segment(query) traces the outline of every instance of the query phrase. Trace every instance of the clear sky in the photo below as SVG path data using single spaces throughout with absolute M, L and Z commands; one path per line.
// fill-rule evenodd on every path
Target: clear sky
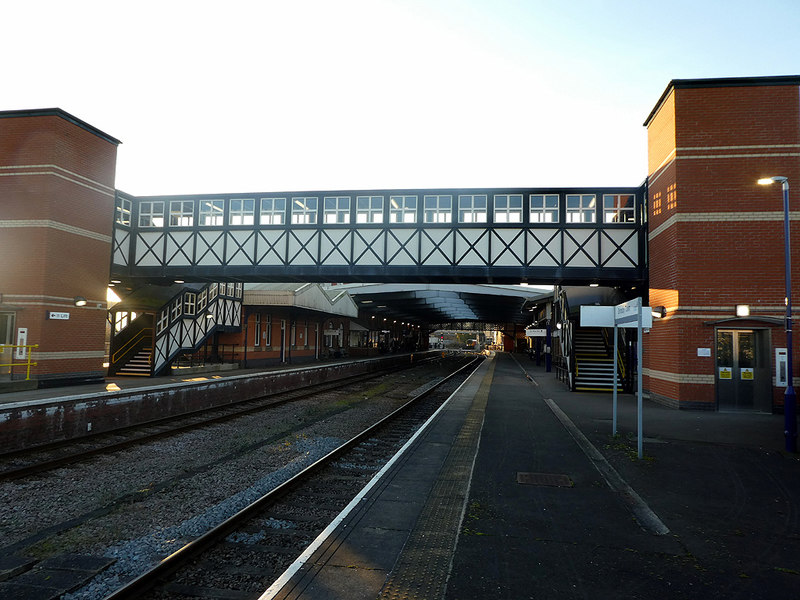
M 118 1 L 46 1 L 5 3 L 2 8 L 0 110 L 59 107 L 120 140 L 116 187 L 134 195 L 418 187 L 639 185 L 646 175 L 646 131 L 642 124 L 671 79 L 800 74 L 800 0 L 640 0 L 412 0 Z

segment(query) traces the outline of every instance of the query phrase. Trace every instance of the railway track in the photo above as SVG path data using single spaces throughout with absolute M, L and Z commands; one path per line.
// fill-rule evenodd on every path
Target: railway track
M 331 522 L 384 464 L 390 459 L 421 424 L 428 419 L 472 371 L 481 359 L 475 359 L 346 442 L 270 492 L 187 544 L 146 572 L 108 596 L 106 600 L 153 598 L 161 600 L 186 597 L 257 598 Z
M 0 455 L 0 481 L 14 480 L 72 464 L 95 456 L 120 450 L 142 443 L 178 434 L 258 412 L 331 391 L 356 383 L 373 379 L 395 371 L 395 368 L 349 377 L 326 383 L 273 394 L 259 398 L 233 402 L 222 406 L 184 413 L 115 430 L 85 436 L 79 439 L 60 441 L 45 445 Z M 418 367 L 438 358 L 433 357 L 421 360 L 406 368 Z

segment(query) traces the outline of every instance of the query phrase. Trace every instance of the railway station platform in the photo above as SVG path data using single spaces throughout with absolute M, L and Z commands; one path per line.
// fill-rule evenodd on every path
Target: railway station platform
M 795 598 L 800 587 L 800 459 L 783 451 L 783 415 L 678 411 L 644 401 L 644 460 L 636 454 L 636 399 L 630 395 L 620 395 L 618 437 L 611 436 L 611 395 L 574 393 L 523 355 L 500 354 L 484 363 L 382 473 L 316 542 L 261 598 L 307 600 L 529 598 Z

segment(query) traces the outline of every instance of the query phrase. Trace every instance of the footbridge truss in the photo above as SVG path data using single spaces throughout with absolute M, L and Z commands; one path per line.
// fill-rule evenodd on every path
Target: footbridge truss
M 136 197 L 117 191 L 111 279 L 164 284 L 175 281 L 264 282 L 315 282 L 534 283 L 580 285 L 591 283 L 610 285 L 644 282 L 647 278 L 645 188 L 557 188 L 405 189 L 356 191 L 314 191 L 244 194 L 218 194 Z

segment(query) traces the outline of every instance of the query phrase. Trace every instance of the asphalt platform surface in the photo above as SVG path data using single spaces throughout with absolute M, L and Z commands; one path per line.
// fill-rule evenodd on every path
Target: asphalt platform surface
M 637 402 L 633 395 L 619 395 L 618 437 L 612 437 L 612 396 L 574 393 L 524 356 L 500 355 L 496 359 L 470 491 L 446 592 L 446 599 L 497 598 L 800 598 L 800 458 L 784 452 L 783 415 L 679 411 L 643 401 L 644 460 L 637 459 Z M 550 406 L 560 409 L 644 503 L 669 533 L 656 533 L 653 523 L 636 516 L 625 492 L 612 488 Z M 570 488 L 517 483 L 520 472 L 566 475 L 572 483 Z M 519 376 L 526 370 L 531 380 Z

